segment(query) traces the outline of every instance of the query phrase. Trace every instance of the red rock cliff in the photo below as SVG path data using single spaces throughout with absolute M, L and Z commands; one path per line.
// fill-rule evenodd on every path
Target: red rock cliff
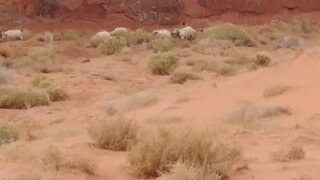
M 266 14 L 279 13 L 285 11 L 292 11 L 307 12 L 320 10 L 320 0 L 160 0 L 87 0 L 10 0 L 0 0 L 0 26 L 11 21 L 9 20 L 25 17 L 37 17 L 37 16 L 61 19 L 67 18 L 72 19 L 106 19 L 111 15 L 117 14 L 138 22 L 153 22 L 161 24 L 174 24 L 179 22 L 184 18 L 196 18 L 207 17 L 232 12 L 248 14 Z

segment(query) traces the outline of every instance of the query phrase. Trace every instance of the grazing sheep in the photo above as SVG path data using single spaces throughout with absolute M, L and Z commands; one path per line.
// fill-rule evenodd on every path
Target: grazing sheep
M 171 37 L 171 32 L 169 30 L 163 29 L 159 29 L 161 30 L 154 30 L 153 33 L 153 37 L 160 38 L 171 38 L 172 36 Z
M 182 39 L 183 40 L 194 40 L 196 39 L 197 31 L 191 27 L 190 26 L 186 26 L 186 27 L 179 29 L 177 29 L 177 28 L 173 30 L 171 34 L 172 34 L 173 37 Z
M 91 39 L 91 45 L 95 46 L 99 45 L 99 43 L 103 42 L 113 37 L 111 35 L 109 32 L 105 31 L 99 31 L 101 32 L 97 32 Z
M 23 34 L 21 30 L 7 30 L 9 31 L 4 31 L 1 33 L 2 37 L 2 39 L 7 40 L 23 40 Z
M 186 39 L 189 40 L 195 40 L 196 38 L 197 31 L 191 27 L 189 26 L 187 26 L 179 30 L 179 35 L 182 40 Z
M 128 31 L 128 29 L 123 27 L 118 27 L 120 28 L 115 28 L 110 34 L 114 36 L 115 35 L 123 33 L 127 33 Z

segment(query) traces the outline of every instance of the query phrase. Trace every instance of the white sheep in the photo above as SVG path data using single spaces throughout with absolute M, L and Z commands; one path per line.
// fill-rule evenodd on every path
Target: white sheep
M 179 38 L 183 40 L 194 40 L 196 39 L 197 31 L 193 28 L 189 26 L 186 26 L 186 27 L 179 29 Z
M 91 43 L 93 46 L 97 46 L 98 44 L 107 40 L 113 37 L 111 35 L 109 32 L 105 31 L 99 31 L 101 32 L 97 32 L 91 39 Z
M 127 33 L 129 30 L 127 28 L 123 27 L 117 27 L 119 28 L 115 28 L 110 34 L 114 36 L 115 35 L 123 33 Z
M 171 38 L 172 36 L 171 37 L 171 32 L 168 30 L 164 29 L 160 29 L 158 30 L 154 30 L 153 33 L 153 37 L 160 38 Z
M 0 34 L 2 35 L 2 39 L 7 40 L 23 40 L 23 34 L 21 30 L 6 30 L 8 31 L 4 31 Z

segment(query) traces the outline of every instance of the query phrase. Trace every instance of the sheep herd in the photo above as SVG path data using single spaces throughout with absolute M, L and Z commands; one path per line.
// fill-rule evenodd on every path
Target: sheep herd
M 178 29 L 180 28 L 175 28 L 171 31 L 167 29 L 158 29 L 153 31 L 152 34 L 154 38 L 176 38 L 184 40 L 195 40 L 197 36 L 197 32 L 193 27 L 189 26 L 185 26 L 185 27 Z M 106 31 L 100 31 L 93 35 L 90 40 L 91 42 L 95 42 L 97 43 L 105 41 L 120 33 L 125 33 L 129 31 L 129 29 L 124 27 L 119 27 L 114 29 L 114 30 L 110 32 Z M 1 32 L 1 40 L 24 40 L 24 34 L 22 30 L 14 29 L 10 30 L 4 31 Z M 53 33 L 49 32 L 44 32 L 42 35 L 42 39 L 43 41 L 52 42 L 54 39 Z

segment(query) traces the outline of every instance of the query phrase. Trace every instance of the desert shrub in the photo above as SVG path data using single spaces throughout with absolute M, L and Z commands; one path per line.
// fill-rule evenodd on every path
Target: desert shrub
M 138 126 L 133 121 L 127 120 L 120 118 L 121 119 L 115 118 L 117 119 L 113 119 L 105 121 L 104 121 L 94 124 L 91 125 L 88 130 L 89 134 L 93 139 L 95 143 L 96 146 L 100 148 L 112 150 L 117 150 L 124 151 L 128 149 L 129 147 L 137 142 L 138 134 Z
M 217 145 L 214 148 L 212 143 L 205 134 L 190 132 L 175 132 L 173 133 L 166 130 L 160 130 L 158 134 L 154 136 L 150 136 L 143 139 L 130 149 L 128 153 L 128 159 L 129 167 L 132 171 L 133 175 L 144 178 L 152 178 L 160 176 L 162 173 L 166 173 L 172 170 L 172 165 L 178 163 L 182 163 L 189 167 L 195 167 L 204 168 L 209 173 L 214 173 L 223 178 L 228 176 L 235 162 L 237 162 L 241 156 L 241 154 L 238 150 L 221 145 Z
M 104 54 L 107 55 L 111 55 L 120 53 L 123 48 L 127 45 L 127 40 L 125 38 L 121 37 L 116 37 L 118 38 L 112 38 L 107 40 L 101 44 L 99 46 L 100 51 Z
M 41 91 L 31 90 L 24 90 L 24 89 L 12 86 L 0 86 L 0 108 L 13 109 L 24 109 L 31 108 L 37 106 L 48 105 L 49 103 L 49 98 L 47 93 Z
M 229 23 L 225 24 L 222 24 L 213 28 L 206 30 L 202 33 L 200 37 L 203 38 L 210 38 L 223 40 L 227 40 L 232 41 L 235 45 L 240 46 L 256 46 L 258 45 L 255 39 L 252 39 L 254 38 L 250 36 L 250 34 L 240 27 L 237 26 Z
M 175 44 L 174 43 L 172 40 L 173 39 L 165 38 L 159 38 L 151 40 L 150 44 L 149 45 L 151 49 L 155 52 L 165 52 L 170 50 L 173 49 Z
M 304 158 L 306 153 L 305 152 L 303 148 L 304 147 L 298 146 L 293 146 L 287 149 L 288 150 L 280 151 L 276 152 L 272 154 L 272 156 L 273 160 L 281 162 L 289 162 L 296 161 L 300 160 Z
M 218 70 L 218 66 L 217 62 L 216 62 L 212 60 L 189 60 L 185 62 L 188 66 L 192 66 L 192 70 L 196 71 L 200 71 L 217 72 Z
M 290 90 L 292 88 L 289 86 L 283 86 L 279 85 L 281 86 L 275 86 L 268 88 L 263 91 L 263 96 L 267 98 L 269 98 L 277 96 L 282 94 Z
M 176 72 L 170 76 L 170 83 L 180 84 L 184 84 L 186 81 L 191 80 L 198 80 L 202 79 L 202 78 L 193 74 L 186 72 Z
M 10 75 L 8 70 L 4 70 L 6 69 L 0 67 L 0 85 L 7 84 L 11 83 L 12 81 L 12 79 L 11 75 Z
M 58 56 L 54 51 L 53 49 L 49 48 L 33 48 L 28 54 L 28 56 L 21 62 L 17 64 L 17 67 L 25 68 L 30 69 L 36 72 L 46 73 L 57 72 L 62 70 L 62 65 L 61 67 L 62 61 L 62 57 Z
M 283 115 L 291 115 L 291 109 L 287 107 L 280 106 L 274 105 L 269 105 L 261 103 L 250 101 L 243 101 L 237 105 L 232 111 L 228 113 L 226 117 L 227 121 L 238 124 L 246 128 L 254 128 L 256 124 L 257 125 L 263 121 L 260 120 L 267 118 L 271 118 Z
M 266 52 L 258 52 L 256 55 L 256 61 L 255 63 L 259 66 L 268 66 L 270 64 L 271 60 L 270 54 L 269 56 Z
M 171 74 L 173 70 L 174 70 L 177 65 L 179 59 L 176 56 L 168 54 L 158 54 L 160 55 L 156 55 L 151 58 L 151 61 L 149 65 L 151 69 L 153 74 L 163 75 L 167 75 Z
M 197 167 L 189 166 L 182 164 L 177 164 L 175 165 L 174 165 L 171 171 L 166 177 L 169 180 L 221 180 L 221 176 L 219 175 L 215 172 L 209 172 L 211 171 L 204 167 Z
M 17 127 L 19 130 L 21 137 L 20 135 L 20 139 L 22 137 L 26 139 L 27 140 L 34 140 L 39 138 L 40 137 L 39 132 L 42 128 L 42 126 L 32 119 L 23 119 L 17 126 Z
M 8 124 L 1 123 L 0 126 L 0 144 L 5 144 L 13 142 L 17 140 L 18 140 L 19 134 L 18 130 L 14 127 Z
M 155 95 L 152 91 L 145 90 L 143 91 L 137 92 L 123 95 L 118 97 L 114 99 L 109 100 L 107 103 L 107 112 L 110 114 L 108 115 L 122 114 L 126 112 L 141 108 L 147 107 L 153 105 L 157 101 L 157 97 Z
M 127 38 L 128 46 L 141 44 L 143 43 L 147 43 L 151 41 L 152 37 L 153 36 L 149 33 L 143 30 L 139 29 L 138 30 L 129 32 L 127 36 Z
M 228 64 L 225 64 L 221 65 L 218 69 L 218 74 L 224 76 L 231 76 L 235 75 L 237 70 L 236 70 L 234 66 Z
M 54 147 L 50 147 L 45 153 L 42 158 L 42 163 L 45 167 L 53 169 L 57 171 L 80 171 L 89 174 L 93 174 L 95 173 L 96 165 L 91 159 L 84 157 L 72 156 L 68 156 L 64 154 L 58 149 Z
M 45 90 L 49 96 L 50 100 L 53 101 L 61 101 L 66 100 L 69 96 L 67 92 L 61 87 L 52 79 L 46 76 L 36 76 L 32 83 L 34 87 Z

